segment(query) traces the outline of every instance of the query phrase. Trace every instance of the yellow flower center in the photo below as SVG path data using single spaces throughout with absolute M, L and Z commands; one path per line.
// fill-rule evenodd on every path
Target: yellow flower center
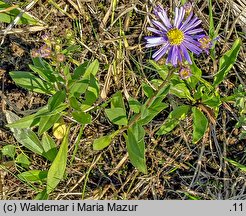
M 191 70 L 188 68 L 182 68 L 179 73 L 179 74 L 181 78 L 182 79 L 186 79 L 190 77 L 191 75 Z
M 212 40 L 208 37 L 204 37 L 200 39 L 199 38 L 200 46 L 202 49 L 208 49 L 210 45 L 211 41 Z
M 170 44 L 173 45 L 179 45 L 183 42 L 184 38 L 184 34 L 181 30 L 174 28 L 167 32 L 167 36 Z

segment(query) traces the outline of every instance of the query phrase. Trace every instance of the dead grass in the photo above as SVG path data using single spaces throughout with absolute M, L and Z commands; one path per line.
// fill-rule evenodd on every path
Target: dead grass
M 190 199 L 194 198 L 199 199 L 245 199 L 245 174 L 223 160 L 223 157 L 231 158 L 245 165 L 245 140 L 238 140 L 238 131 L 235 127 L 238 115 L 237 109 L 231 104 L 225 104 L 221 109 L 215 126 L 211 126 L 209 132 L 198 145 L 191 145 L 191 120 L 187 119 L 175 130 L 171 134 L 158 138 L 153 135 L 156 125 L 160 125 L 168 114 L 169 110 L 162 113 L 147 127 L 148 133 L 146 137 L 146 153 L 148 169 L 148 174 L 144 175 L 138 172 L 128 161 L 125 142 L 123 137 L 118 137 L 106 150 L 99 152 L 93 151 L 91 143 L 94 138 L 104 135 L 113 130 L 114 126 L 106 120 L 102 111 L 95 112 L 93 124 L 86 127 L 82 138 L 79 143 L 79 149 L 72 164 L 68 165 L 66 177 L 49 199 L 115 199 Z M 12 70 L 28 70 L 27 66 L 30 61 L 29 53 L 31 48 L 37 47 L 42 43 L 40 37 L 43 33 L 48 32 L 55 38 L 64 38 L 65 29 L 72 29 L 76 34 L 76 40 L 82 47 L 82 51 L 74 57 L 80 62 L 90 59 L 100 59 L 100 72 L 99 76 L 102 100 L 107 100 L 116 90 L 121 90 L 127 98 L 131 96 L 142 98 L 140 87 L 141 83 L 155 77 L 155 73 L 145 68 L 146 61 L 150 54 L 145 52 L 143 37 L 147 34 L 146 29 L 154 1 L 124 0 L 119 0 L 114 8 L 113 1 L 67 0 L 59 0 L 55 5 L 53 1 L 37 1 L 29 12 L 34 16 L 43 21 L 47 27 L 43 30 L 32 32 L 29 27 L 23 28 L 21 34 L 8 32 L 0 49 L 1 81 L 2 109 L 12 110 L 19 115 L 23 115 L 28 111 L 44 104 L 47 98 L 40 95 L 35 95 L 15 86 L 7 73 Z M 220 25 L 219 38 L 216 49 L 217 55 L 223 54 L 232 44 L 237 37 L 241 37 L 245 45 L 245 32 L 232 11 L 230 1 L 218 0 L 213 2 L 215 26 Z M 7 170 L 1 170 L 1 199 L 33 199 L 36 193 L 32 186 L 22 183 L 15 177 L 21 169 L 10 163 Z M 223 94 L 228 95 L 240 84 L 245 85 L 245 47 L 243 45 L 237 62 L 227 79 L 222 85 Z M 203 21 L 205 29 L 209 30 L 208 15 L 208 2 L 199 0 L 194 3 L 196 12 Z M 0 142 L 1 146 L 15 142 L 9 130 L 5 127 L 6 121 L 1 113 Z M 217 69 L 216 63 L 204 56 L 196 63 L 204 69 L 204 75 L 210 77 Z M 47 169 L 49 165 L 42 158 L 27 151 L 32 161 L 31 169 Z M 79 128 L 74 126 L 71 131 L 69 155 L 72 155 L 76 138 Z M 179 2 L 170 0 L 168 4 L 172 7 Z M 0 24 L 2 31 L 8 27 L 4 24 Z

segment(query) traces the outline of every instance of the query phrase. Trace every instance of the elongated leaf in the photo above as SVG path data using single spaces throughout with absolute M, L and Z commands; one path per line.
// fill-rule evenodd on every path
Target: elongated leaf
M 119 90 L 119 92 L 117 92 L 112 96 L 111 103 L 111 108 L 109 109 L 105 109 L 105 112 L 110 121 L 115 124 L 120 125 L 126 125 L 128 124 L 128 120 L 126 115 L 126 111 L 122 94 Z
M 40 116 L 45 115 L 46 115 L 47 111 L 48 111 L 47 106 L 43 106 L 45 107 L 40 108 L 35 114 L 29 115 L 22 118 L 17 118 L 19 119 L 5 126 L 15 128 L 29 128 L 34 126 L 38 124 L 39 122 Z
M 138 123 L 141 125 L 145 125 L 147 124 L 155 118 L 153 117 L 156 117 L 160 112 L 168 107 L 168 105 L 166 103 L 160 102 L 156 104 L 151 106 L 151 107 L 146 110 L 141 110 L 141 114 L 142 114 L 143 111 L 144 113 L 144 115 L 141 115 L 141 118 Z
M 35 182 L 40 181 L 46 178 L 47 176 L 47 171 L 35 170 L 28 170 L 30 171 L 23 172 L 17 175 L 19 179 L 23 180 L 21 181 L 30 182 Z
M 127 119 L 125 110 L 122 108 L 112 108 L 108 109 L 105 109 L 105 112 L 107 116 L 111 122 L 117 125 L 126 125 L 128 124 L 128 120 Z
M 126 141 L 127 145 L 127 149 L 131 163 L 141 172 L 142 172 L 145 174 L 147 173 L 147 169 L 145 157 L 145 147 L 144 140 L 145 132 L 141 125 L 137 124 L 135 124 L 130 128 L 128 129 L 127 133 L 127 137 Z
M 77 80 L 71 83 L 69 89 L 69 91 L 70 97 L 74 96 L 76 98 L 80 98 L 81 94 L 85 93 L 85 92 L 88 87 L 90 81 L 89 78 L 87 78 L 85 79 Z
M 68 144 L 68 137 L 70 128 L 68 128 L 64 137 L 61 145 L 56 157 L 55 158 L 48 172 L 47 179 L 47 194 L 50 194 L 56 187 L 62 179 L 64 175 L 66 167 L 67 160 Z
M 20 154 L 16 157 L 15 162 L 21 164 L 22 167 L 27 168 L 29 167 L 31 163 L 29 159 L 25 154 L 22 153 Z
M 42 137 L 42 146 L 43 144 L 44 153 L 45 157 L 50 161 L 54 161 L 54 160 L 56 156 L 58 151 L 57 150 L 56 144 L 55 143 L 53 139 L 46 133 L 44 133 Z
M 181 84 L 177 84 L 173 86 L 171 86 L 170 91 L 170 93 L 175 95 L 180 98 L 185 98 L 189 99 L 191 98 L 189 89 L 186 87 L 185 83 L 179 83 Z
M 229 162 L 230 162 L 230 163 L 238 168 L 243 171 L 246 172 L 246 166 L 239 163 L 233 160 L 226 158 L 224 159 Z
M 208 120 L 204 114 L 198 109 L 194 107 L 192 108 L 193 118 L 193 143 L 197 143 L 204 135 L 207 129 L 208 125 Z
M 81 111 L 81 104 L 78 100 L 78 98 L 77 100 L 74 96 L 70 96 L 72 97 L 69 97 L 69 102 L 71 107 L 76 110 Z
M 193 64 L 191 65 L 190 66 L 190 70 L 191 68 L 192 75 L 187 81 L 192 88 L 195 89 L 197 84 L 198 83 L 200 78 L 201 78 L 202 72 L 200 68 L 199 69 L 193 60 Z
M 164 64 L 160 65 L 158 64 L 153 60 L 149 60 L 149 62 L 157 71 L 160 77 L 164 80 L 165 80 L 168 75 L 168 70 L 169 72 L 168 66 Z
M 215 76 L 213 86 L 218 86 L 224 79 L 236 61 L 240 48 L 241 44 L 241 40 L 239 39 L 240 38 L 236 39 L 231 49 L 228 51 L 220 58 L 219 63 L 219 70 L 217 74 Z
M 73 73 L 72 78 L 73 80 L 77 80 L 79 79 L 83 76 L 85 72 L 87 67 L 88 67 L 89 63 L 87 60 L 86 62 L 85 62 L 77 67 L 74 71 L 74 75 Z
M 72 114 L 72 115 L 75 120 L 83 125 L 86 124 L 90 124 L 92 119 L 90 114 L 82 112 L 83 111 L 74 111 Z
M 154 91 L 149 85 L 144 83 L 143 85 L 142 83 L 142 87 L 145 95 L 149 98 L 150 98 L 154 95 Z
M 117 132 L 113 132 L 113 133 L 99 138 L 94 140 L 93 145 L 93 150 L 101 150 L 105 148 L 109 145 L 110 145 L 110 144 L 112 140 L 117 134 Z
M 141 119 L 139 122 L 140 125 L 144 125 L 148 124 L 151 120 L 163 110 L 166 108 L 167 108 L 167 104 L 162 102 L 168 93 L 170 89 L 170 85 L 166 85 L 168 86 L 164 86 L 160 89 L 158 91 L 153 99 L 148 99 L 145 104 L 141 107 Z
M 11 77 L 17 85 L 32 91 L 45 94 L 51 94 L 55 93 L 54 89 L 53 88 L 50 84 L 45 82 L 33 74 L 29 72 L 19 71 L 13 71 L 9 73 Z
M 36 197 L 35 196 L 35 200 L 47 200 L 49 196 L 46 191 L 46 189 L 42 191 L 43 192 L 38 193 Z
M 15 138 L 19 143 L 23 145 L 27 148 L 35 153 L 40 154 L 38 155 L 43 155 L 44 150 L 40 141 L 34 132 L 29 129 L 24 129 L 14 128 L 9 129 L 12 131 Z M 5 111 L 6 118 L 8 123 L 10 123 L 14 122 L 20 118 L 15 114 L 10 111 Z
M 141 109 L 142 104 L 138 101 L 135 99 L 131 97 L 128 99 L 128 103 L 129 105 L 131 110 L 136 113 L 139 113 Z
M 55 82 L 56 80 L 55 75 L 54 77 L 53 71 L 51 71 L 47 69 L 42 67 L 38 67 L 30 64 L 29 67 L 31 70 L 35 72 L 46 81 L 49 82 Z
M 85 78 L 89 78 L 91 74 L 92 75 L 95 77 L 97 73 L 99 68 L 99 64 L 98 60 L 94 60 L 86 69 L 86 70 L 83 76 Z
M 29 129 L 24 129 L 14 128 L 9 129 L 12 131 L 15 138 L 18 142 L 27 148 L 31 150 L 31 151 L 40 155 L 43 155 L 44 151 L 44 150 L 40 141 L 35 133 Z M 10 111 L 5 111 L 6 118 L 8 123 L 10 123 L 14 122 L 19 119 L 19 117 Z
M 96 79 L 92 74 L 90 77 L 90 82 L 88 88 L 85 93 L 85 99 L 82 103 L 81 109 L 84 111 L 89 108 L 95 103 L 99 96 L 99 85 Z
M 121 92 L 120 91 L 116 92 L 112 97 L 111 102 L 111 107 L 114 108 L 123 108 L 125 111 L 125 107 L 123 97 Z
M 41 135 L 48 130 L 60 119 L 61 115 L 61 114 L 58 113 L 58 114 L 46 116 L 42 116 L 40 119 L 38 133 L 39 137 Z
M 63 90 L 61 91 L 56 92 L 53 96 L 49 98 L 48 103 L 48 107 L 49 111 L 53 111 L 54 110 L 61 105 L 61 102 L 62 104 L 65 100 L 66 96 L 66 92 Z
M 1 9 L 6 9 L 11 7 L 11 5 L 10 4 L 6 4 L 4 1 L 0 1 L 0 22 L 10 23 L 14 21 L 17 16 L 22 12 L 23 12 L 21 9 L 17 8 L 11 10 L 6 12 L 1 12 Z M 28 13 L 26 12 L 25 11 L 22 15 L 20 19 L 17 23 L 18 24 L 30 24 L 35 25 L 40 24 L 38 20 L 34 17 Z
M 171 131 L 179 124 L 180 120 L 184 119 L 186 116 L 190 108 L 191 107 L 187 105 L 184 105 L 177 107 L 171 112 L 167 118 L 164 123 L 157 132 L 156 134 L 159 135 L 163 135 L 169 133 Z

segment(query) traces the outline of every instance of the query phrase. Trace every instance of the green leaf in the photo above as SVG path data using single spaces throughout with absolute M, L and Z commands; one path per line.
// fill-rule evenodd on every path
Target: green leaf
M 97 99 L 98 99 L 99 95 L 99 85 L 96 79 L 92 74 L 90 77 L 90 82 L 88 88 L 85 93 L 85 100 L 82 102 L 81 109 L 84 111 L 92 106 Z
M 126 125 L 128 124 L 128 120 L 127 119 L 125 110 L 122 108 L 112 108 L 108 109 L 105 109 L 105 112 L 107 116 L 111 122 L 117 125 Z
M 35 170 L 28 170 L 30 171 L 23 172 L 17 175 L 20 180 L 27 182 L 37 182 L 42 180 L 46 178 L 47 176 L 47 171 Z
M 56 79 L 54 75 L 53 76 L 53 71 L 49 70 L 48 69 L 39 67 L 32 65 L 29 64 L 29 68 L 33 71 L 37 73 L 40 77 L 44 79 L 45 81 L 50 82 L 52 83 L 56 81 Z
M 99 64 L 98 60 L 94 60 L 86 69 L 85 73 L 83 75 L 84 78 L 88 78 L 92 75 L 95 77 L 97 73 L 99 68 Z
M 44 133 L 42 137 L 42 142 L 41 140 L 43 147 L 44 151 L 44 155 L 48 160 L 52 162 L 55 158 L 58 152 L 57 149 L 56 145 L 53 139 L 46 133 Z
M 138 124 L 134 124 L 133 126 L 128 129 L 127 134 L 128 135 L 126 140 L 127 148 L 127 149 L 131 163 L 141 172 L 144 172 L 142 173 L 147 174 L 147 169 L 145 157 L 145 147 L 144 140 L 145 132 L 142 126 Z
M 87 77 L 86 79 L 76 80 L 76 81 L 71 83 L 69 87 L 69 95 L 70 97 L 74 96 L 76 98 L 80 98 L 81 94 L 85 93 L 85 92 L 87 89 L 90 81 Z
M 105 112 L 110 121 L 115 124 L 120 125 L 127 125 L 128 123 L 128 119 L 127 119 L 125 107 L 123 97 L 121 92 L 119 91 L 114 94 L 111 99 L 111 108 L 109 109 L 105 109 Z
M 219 93 L 215 92 L 215 93 L 210 95 L 204 94 L 202 96 L 202 103 L 212 108 L 219 108 L 221 104 L 220 96 Z
M 114 108 L 123 108 L 125 111 L 125 107 L 123 97 L 121 92 L 120 91 L 116 92 L 112 97 L 111 102 L 111 107 Z
M 78 110 L 80 111 L 81 109 L 81 104 L 74 96 L 70 96 L 72 97 L 69 97 L 69 101 L 70 105 L 73 109 Z
M 35 196 L 35 200 L 48 200 L 49 195 L 47 194 L 46 189 L 42 191 L 43 192 L 38 193 L 36 197 Z
M 193 89 L 195 89 L 197 84 L 198 83 L 200 79 L 198 78 L 201 78 L 202 72 L 200 68 L 199 69 L 193 60 L 193 64 L 191 66 L 190 64 L 191 73 L 192 71 L 192 76 L 188 79 L 187 80 L 188 84 L 189 82 L 189 86 Z
M 88 124 L 90 124 L 92 120 L 92 118 L 90 114 L 82 112 L 83 111 L 76 111 L 72 112 L 72 115 L 75 120 L 83 125 Z
M 207 129 L 208 125 L 208 120 L 204 114 L 198 109 L 194 107 L 192 108 L 193 118 L 193 143 L 197 143 L 204 135 Z
M 113 133 L 99 138 L 94 140 L 93 145 L 93 150 L 101 150 L 105 148 L 109 145 L 110 145 L 110 144 L 112 140 L 118 133 L 117 131 L 115 132 L 113 132 Z
M 144 93 L 148 98 L 150 98 L 154 95 L 154 91 L 150 86 L 145 83 L 143 83 L 142 86 Z
M 186 116 L 190 108 L 190 106 L 186 105 L 182 105 L 177 107 L 176 107 L 169 115 L 163 124 L 157 132 L 156 134 L 159 135 L 163 135 L 169 133 L 171 131 L 179 124 L 180 120 L 183 120 Z
M 22 153 L 20 154 L 16 157 L 15 162 L 21 164 L 24 168 L 28 168 L 31 163 L 27 156 L 24 154 Z
M 214 79 L 213 86 L 218 86 L 224 79 L 236 61 L 240 49 L 241 43 L 241 41 L 238 37 L 238 39 L 236 39 L 231 49 L 224 54 L 220 59 L 219 62 L 219 70 L 217 74 L 216 74 Z
M 156 70 L 161 78 L 164 80 L 167 78 L 169 69 L 168 70 L 168 66 L 164 64 L 162 65 L 157 64 L 154 60 L 149 60 L 149 62 Z
M 56 157 L 55 158 L 48 172 L 47 179 L 47 194 L 50 194 L 56 187 L 62 179 L 64 175 L 66 167 L 67 160 L 68 146 L 68 137 L 70 129 L 71 128 L 68 128 L 64 137 L 61 145 Z
M 11 77 L 17 85 L 32 91 L 44 94 L 51 94 L 55 93 L 54 89 L 53 88 L 50 84 L 45 82 L 30 72 L 17 71 L 13 71 L 9 73 Z
M 66 98 L 66 92 L 63 90 L 56 92 L 53 96 L 49 98 L 48 103 L 48 107 L 49 111 L 53 111 L 54 110 L 64 102 Z
M 40 119 L 38 131 L 38 135 L 40 136 L 41 135 L 48 130 L 60 119 L 61 115 L 62 114 L 56 114 L 54 115 L 42 116 Z
M 233 160 L 227 158 L 223 158 L 227 161 L 230 162 L 230 163 L 238 168 L 243 171 L 246 172 L 246 166 L 239 163 Z
M 16 147 L 13 145 L 6 145 L 2 147 L 2 154 L 6 156 L 11 157 L 13 159 L 14 159 L 16 152 Z
M 14 128 L 9 129 L 12 131 L 15 138 L 19 143 L 23 145 L 30 150 L 37 154 L 42 155 L 44 151 L 41 143 L 35 133 L 29 129 L 24 129 Z M 8 123 L 11 123 L 16 121 L 20 118 L 15 114 L 10 111 L 5 111 L 6 118 Z
M 17 8 L 11 10 L 6 12 L 1 12 L 1 9 L 5 9 L 11 7 L 11 5 L 10 4 L 6 4 L 4 1 L 0 1 L 0 22 L 9 23 L 13 22 L 18 15 L 22 12 L 23 12 L 21 9 Z M 18 24 L 30 24 L 34 25 L 41 24 L 38 20 L 38 19 L 29 14 L 30 13 L 24 12 L 22 15 L 17 23 Z
M 12 128 L 29 128 L 34 126 L 38 124 L 39 122 L 39 116 L 37 114 L 33 114 L 31 115 L 26 116 L 22 118 L 21 118 L 15 122 L 11 123 L 5 126 Z
M 153 117 L 156 117 L 160 112 L 168 107 L 169 106 L 165 103 L 160 102 L 158 103 L 157 103 L 153 105 L 146 110 L 141 110 L 141 114 L 142 114 L 143 111 L 144 113 L 144 115 L 141 115 L 141 118 L 138 123 L 141 125 L 145 125 L 147 124 L 155 118 Z
M 89 63 L 87 60 L 86 62 L 85 62 L 77 67 L 74 71 L 74 75 L 73 73 L 72 78 L 73 80 L 77 80 L 79 79 L 83 76 L 85 72 L 87 67 L 88 67 Z
M 139 113 L 141 109 L 142 104 L 138 101 L 135 99 L 131 97 L 129 97 L 128 102 L 130 109 L 135 113 Z
M 184 98 L 191 99 L 192 101 L 192 97 L 191 97 L 189 89 L 186 87 L 185 83 L 181 83 L 177 84 L 173 86 L 171 86 L 170 91 L 170 93 L 175 95 L 180 98 Z

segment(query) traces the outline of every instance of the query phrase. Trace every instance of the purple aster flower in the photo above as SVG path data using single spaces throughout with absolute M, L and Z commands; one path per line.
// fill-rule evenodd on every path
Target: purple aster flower
M 201 36 L 198 40 L 200 44 L 200 48 L 204 51 L 207 53 L 205 54 L 209 54 L 209 50 L 212 48 L 215 43 L 215 41 L 216 41 L 220 38 L 218 37 L 214 38 L 216 39 L 212 39 L 208 36 L 206 35 L 202 35 L 204 36 Z
M 180 78 L 183 79 L 187 79 L 192 75 L 191 70 L 191 69 L 187 67 L 184 67 L 180 69 L 179 74 Z
M 152 57 L 157 61 L 160 59 L 168 52 L 166 63 L 170 63 L 174 66 L 177 66 L 177 64 L 187 60 L 189 64 L 193 64 L 192 63 L 189 53 L 190 51 L 196 54 L 201 54 L 202 50 L 198 41 L 198 38 L 201 38 L 200 33 L 203 32 L 203 29 L 199 27 L 201 20 L 194 16 L 192 10 L 188 17 L 184 20 L 185 14 L 185 10 L 183 7 L 175 8 L 175 15 L 173 25 L 171 22 L 162 6 L 158 5 L 154 10 L 154 14 L 161 20 L 159 21 L 155 20 L 151 20 L 155 28 L 149 27 L 147 29 L 155 34 L 155 36 L 144 37 L 147 41 L 146 47 L 153 47 L 160 46 L 159 50 L 154 53 Z

